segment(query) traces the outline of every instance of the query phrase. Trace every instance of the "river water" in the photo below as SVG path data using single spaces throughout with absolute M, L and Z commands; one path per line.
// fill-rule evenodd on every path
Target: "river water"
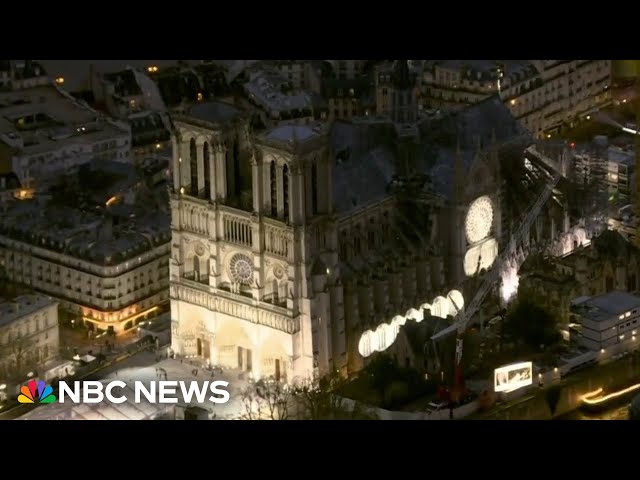
M 601 412 L 595 413 L 585 412 L 581 410 L 576 410 L 557 418 L 557 420 L 629 420 L 628 404 L 617 406 Z

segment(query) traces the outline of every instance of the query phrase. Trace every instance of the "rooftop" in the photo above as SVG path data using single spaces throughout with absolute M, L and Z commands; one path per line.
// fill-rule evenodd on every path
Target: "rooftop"
M 609 320 L 613 317 L 624 314 L 629 311 L 640 307 L 640 296 L 635 295 L 622 291 L 615 291 L 592 297 L 580 303 L 575 304 L 575 307 L 582 317 L 595 322 L 599 322 Z
M 10 301 L 0 297 L 0 326 L 7 325 L 25 316 L 43 309 L 57 304 L 57 302 L 46 296 L 31 294 L 25 294 L 17 297 Z
M 145 111 L 128 116 L 128 120 L 131 127 L 132 141 L 132 146 L 145 145 L 170 140 L 170 121 L 166 116 L 158 112 L 150 111 Z
M 105 214 L 85 212 L 68 207 L 47 205 L 43 206 L 36 200 L 11 201 L 8 211 L 0 219 L 0 235 L 38 247 L 72 256 L 99 265 L 115 265 L 140 255 L 157 246 L 167 243 L 171 238 L 169 217 L 161 212 L 153 211 L 140 216 L 134 213 L 129 218 L 111 217 Z
M 265 66 L 263 67 L 254 69 L 250 74 L 250 80 L 244 84 L 244 88 L 252 99 L 263 107 L 271 112 L 283 112 L 295 110 L 313 109 L 313 97 L 307 92 L 300 90 L 294 90 L 289 88 L 289 83 L 280 73 Z
M 188 116 L 203 121 L 211 123 L 223 123 L 234 119 L 240 115 L 241 111 L 232 105 L 224 102 L 214 101 L 216 102 L 208 102 L 194 105 L 188 112 Z
M 165 188 L 147 188 L 134 166 L 117 162 L 93 162 L 78 169 L 77 174 L 65 176 L 61 183 L 51 188 L 47 195 L 41 194 L 32 199 L 7 201 L 3 206 L 4 210 L 0 216 L 0 235 L 46 249 L 67 254 L 100 265 L 114 265 L 139 255 L 170 240 L 170 215 L 162 211 L 169 204 Z M 134 189 L 140 198 L 130 204 L 106 204 L 109 199 Z M 99 178 L 100 182 L 91 181 Z
M 267 130 L 256 138 L 257 142 L 260 144 L 286 150 L 293 153 L 300 153 L 309 151 L 325 145 L 325 140 L 329 132 L 329 126 L 325 123 L 318 122 L 306 125 L 290 124 L 282 124 Z
M 404 332 L 410 347 L 415 355 L 420 356 L 424 355 L 426 344 L 431 341 L 431 337 L 437 332 L 445 328 L 449 325 L 449 319 L 433 316 L 428 316 L 421 322 L 407 321 L 401 330 Z
M 284 142 L 298 141 L 303 142 L 311 138 L 320 136 L 323 132 L 319 125 L 286 125 L 278 126 L 268 131 L 264 136 L 266 139 Z
M 390 150 L 381 147 L 354 158 L 338 162 L 333 169 L 333 186 L 334 206 L 338 212 L 343 212 L 381 200 L 389 194 L 389 187 L 395 172 L 394 156 Z
M 480 147 L 486 149 L 494 139 L 499 147 L 517 141 L 527 142 L 529 137 L 504 104 L 497 96 L 493 96 L 453 114 L 425 119 L 420 129 L 422 134 L 416 161 L 417 172 L 430 177 L 435 193 L 443 197 L 449 197 L 453 194 L 454 161 L 458 145 L 464 169 L 468 169 L 476 156 Z M 382 116 L 379 122 L 335 122 L 332 126 L 331 137 L 332 149 L 338 157 L 333 172 L 335 207 L 340 213 L 383 198 L 390 193 L 388 189 L 396 171 L 396 160 L 393 145 L 381 139 L 389 136 L 385 129 L 390 123 Z M 506 161 L 511 157 L 505 156 Z
M 78 101 L 62 90 L 53 85 L 44 85 L 12 92 L 0 92 L 0 140 L 27 155 L 38 154 L 61 148 L 73 149 L 73 145 L 91 145 L 102 140 L 110 139 L 116 136 L 129 134 L 128 127 L 106 120 L 82 101 Z
M 142 91 L 137 81 L 135 73 L 132 68 L 128 68 L 121 71 L 105 74 L 104 78 L 108 81 L 113 84 L 116 95 L 121 97 L 138 96 L 142 94 Z
M 501 68 L 506 77 L 514 75 L 518 75 L 534 68 L 529 60 L 486 60 L 476 59 L 474 60 L 444 60 L 439 63 L 441 67 L 452 70 L 462 70 L 466 72 L 466 76 L 472 79 L 483 80 L 493 80 L 497 79 L 497 69 Z

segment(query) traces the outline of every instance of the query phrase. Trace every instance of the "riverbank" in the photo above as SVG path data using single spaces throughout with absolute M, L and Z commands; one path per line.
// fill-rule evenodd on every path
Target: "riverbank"
M 541 420 L 560 419 L 569 415 L 576 415 L 584 395 L 601 388 L 605 391 L 615 389 L 622 385 L 629 385 L 640 382 L 640 357 L 636 355 L 630 355 L 622 359 L 603 365 L 582 370 L 566 377 L 554 385 L 534 390 L 519 399 L 504 405 L 497 406 L 487 411 L 478 413 L 472 419 L 513 420 Z M 559 397 L 554 411 L 550 408 L 549 392 L 551 388 L 559 389 Z

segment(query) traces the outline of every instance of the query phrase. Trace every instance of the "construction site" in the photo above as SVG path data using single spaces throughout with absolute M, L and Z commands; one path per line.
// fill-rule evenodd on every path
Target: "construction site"
M 492 406 L 558 382 L 582 369 L 614 361 L 637 349 L 635 330 L 624 342 L 622 334 L 612 349 L 588 349 L 581 345 L 581 328 L 572 312 L 572 303 L 615 291 L 638 292 L 637 203 L 640 186 L 636 173 L 638 106 L 637 84 L 629 79 L 630 66 L 626 65 L 625 78 L 616 85 L 612 105 L 585 116 L 588 125 L 579 125 L 554 138 L 522 144 L 522 140 L 501 146 L 499 153 L 504 183 L 501 192 L 503 204 L 511 207 L 502 210 L 502 236 L 499 240 L 499 253 L 489 268 L 483 268 L 445 295 L 418 305 L 363 335 L 362 350 L 383 352 L 398 365 L 421 372 L 424 380 L 432 384 L 430 401 L 413 400 L 402 410 L 435 412 L 444 408 L 452 410 L 474 400 L 479 410 L 492 410 Z M 528 346 L 511 333 L 516 309 L 532 323 L 545 314 L 556 331 L 546 337 L 553 344 Z M 501 365 L 510 376 L 514 365 L 516 381 L 504 389 L 498 385 Z M 537 303 L 532 307 L 520 307 L 522 303 Z

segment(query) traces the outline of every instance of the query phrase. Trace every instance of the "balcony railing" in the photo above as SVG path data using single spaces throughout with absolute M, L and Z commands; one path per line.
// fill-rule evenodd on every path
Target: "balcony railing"
M 193 272 L 188 272 L 184 274 L 184 278 L 197 283 L 205 285 L 209 285 L 209 277 L 207 274 L 203 274 L 198 272 L 192 271 Z
M 290 316 L 287 309 L 217 289 L 183 278 L 179 282 L 170 285 L 171 298 L 183 301 L 206 308 L 212 311 L 221 313 L 236 317 L 249 322 L 273 328 L 291 334 L 298 332 L 300 328 L 299 319 Z
M 222 237 L 227 242 L 250 247 L 253 245 L 253 233 L 252 229 L 251 214 L 237 210 L 233 210 L 221 207 L 222 219 Z
M 264 221 L 264 239 L 263 250 L 269 253 L 289 260 L 293 260 L 293 227 L 286 225 L 271 219 L 265 218 Z
M 270 254 L 289 260 L 293 260 L 293 227 L 276 220 L 264 217 L 262 218 L 263 236 L 262 245 L 259 245 L 260 239 L 259 235 L 254 235 L 254 226 L 258 225 L 252 221 L 252 216 L 250 213 L 222 206 L 220 208 L 222 215 L 222 237 L 224 241 L 235 244 L 247 247 L 257 248 Z

